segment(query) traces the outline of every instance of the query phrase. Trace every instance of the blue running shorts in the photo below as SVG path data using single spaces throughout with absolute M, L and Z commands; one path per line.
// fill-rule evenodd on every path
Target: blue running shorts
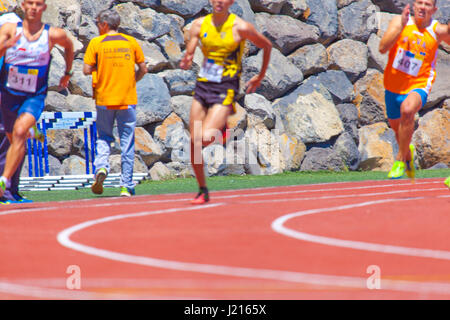
M 25 113 L 29 113 L 34 117 L 36 121 L 40 118 L 45 106 L 46 93 L 38 95 L 32 96 L 21 96 L 13 95 L 6 91 L 1 91 L 1 106 L 2 118 L 5 129 L 6 132 L 11 133 L 13 130 L 14 124 L 16 120 L 21 114 Z
M 409 94 L 398 94 L 385 90 L 385 99 L 387 115 L 389 119 L 399 119 L 401 116 L 401 111 L 400 109 L 401 105 L 408 95 Z M 422 104 L 422 108 L 426 104 L 428 96 L 424 89 L 415 89 L 410 92 L 417 92 L 421 96 Z

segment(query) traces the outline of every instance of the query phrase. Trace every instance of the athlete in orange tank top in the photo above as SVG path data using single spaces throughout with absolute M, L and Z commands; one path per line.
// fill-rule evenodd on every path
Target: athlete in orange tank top
M 414 130 L 414 116 L 426 102 L 427 97 L 436 78 L 435 68 L 437 51 L 440 42 L 450 43 L 449 25 L 444 25 L 432 19 L 432 15 L 437 11 L 436 0 L 415 0 L 413 6 L 414 15 L 410 16 L 410 4 L 406 5 L 401 14 L 393 18 L 380 42 L 379 51 L 383 54 L 389 51 L 389 59 L 384 73 L 385 97 L 387 114 L 390 126 L 394 130 L 399 147 L 399 151 L 391 171 L 387 176 L 392 179 L 401 178 L 405 173 L 414 181 L 415 173 L 413 156 L 414 152 L 414 146 L 410 144 Z

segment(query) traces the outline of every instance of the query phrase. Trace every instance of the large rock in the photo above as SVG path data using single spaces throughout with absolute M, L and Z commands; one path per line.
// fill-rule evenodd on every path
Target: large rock
M 299 170 L 306 151 L 306 147 L 304 143 L 294 137 L 290 136 L 284 133 L 279 136 L 279 138 L 281 157 L 285 160 L 283 161 L 284 165 L 283 170 L 294 171 Z
M 348 132 L 355 142 L 357 144 L 359 144 L 358 125 L 358 110 L 354 104 L 339 104 L 335 106 L 339 113 L 340 117 L 343 124 L 345 132 Z
M 429 168 L 438 163 L 441 162 L 449 166 L 450 164 L 450 110 L 446 109 L 436 109 L 429 112 L 419 120 L 419 125 L 416 131 L 414 132 L 412 142 L 416 146 L 417 158 L 422 169 Z
M 156 122 L 163 121 L 172 111 L 170 105 L 170 101 L 171 97 L 167 86 L 162 78 L 153 74 L 146 74 L 137 84 L 138 103 L 137 110 L 137 126 L 144 126 Z
M 400 14 L 406 5 L 411 3 L 411 1 L 409 0 L 373 0 L 373 3 L 378 6 L 379 6 L 382 11 L 386 11 L 390 13 L 393 13 Z
M 395 134 L 393 130 L 389 128 L 386 123 L 382 122 L 365 126 L 359 129 L 359 140 L 360 142 L 358 148 L 361 158 L 360 168 L 363 170 L 384 171 L 388 172 L 391 168 L 395 157 L 398 152 L 398 146 L 395 139 Z
M 182 0 L 162 0 L 156 2 L 159 4 L 158 9 L 162 11 L 167 12 L 174 13 L 186 18 L 194 16 L 198 13 L 208 4 L 208 0 L 198 0 L 194 1 Z M 150 0 L 151 3 L 156 1 Z M 138 0 L 141 2 L 143 0 Z
M 303 45 L 315 43 L 319 38 L 319 30 L 317 27 L 310 25 L 288 16 L 280 15 L 271 15 L 267 13 L 258 13 L 256 16 L 256 23 L 259 30 L 273 43 L 274 47 L 281 51 L 285 55 L 286 55 Z
M 317 171 L 321 170 L 336 171 L 341 171 L 345 168 L 343 162 L 334 151 L 330 148 L 324 148 L 314 147 L 305 153 L 305 157 L 301 165 L 300 170 L 303 171 Z
M 62 164 L 61 169 L 60 169 L 63 175 L 82 175 L 86 174 L 86 166 L 85 159 L 82 158 L 76 155 L 73 155 L 63 160 Z
M 330 69 L 341 70 L 345 72 L 352 83 L 357 80 L 367 68 L 368 48 L 364 43 L 350 39 L 345 39 L 334 43 L 327 48 L 327 51 L 329 55 Z
M 388 60 L 388 54 L 381 54 L 379 51 L 379 46 L 381 39 L 381 38 L 374 33 L 372 33 L 369 38 L 367 44 L 369 51 L 368 67 L 370 68 L 374 68 L 382 72 L 384 72 L 384 70 L 387 64 Z
M 270 100 L 283 96 L 287 92 L 300 84 L 303 79 L 302 72 L 283 55 L 278 49 L 273 48 L 271 54 L 270 62 L 264 79 L 261 81 L 261 86 L 255 91 Z M 243 66 L 242 83 L 246 83 L 248 81 L 255 75 L 259 74 L 262 62 L 263 51 L 261 50 L 256 56 L 252 56 L 244 59 Z
M 189 163 L 190 159 L 190 136 L 188 131 L 184 128 L 183 121 L 174 112 L 162 122 L 162 124 L 156 127 L 154 135 L 155 140 L 163 145 L 165 152 L 161 160 L 168 161 L 175 161 L 183 163 Z
M 283 7 L 288 1 L 286 0 L 249 0 L 249 2 L 253 11 L 258 12 L 267 12 L 273 14 L 279 14 L 281 11 Z
M 317 74 L 318 79 L 327 90 L 331 93 L 333 100 L 336 104 L 343 103 L 351 102 L 355 97 L 353 85 L 349 80 L 344 72 L 340 70 L 328 70 L 328 71 Z
M 192 95 L 195 87 L 197 75 L 193 71 L 189 70 L 167 70 L 157 74 L 163 79 L 167 86 L 169 90 L 170 96 L 183 95 Z
M 163 54 L 159 46 L 154 43 L 150 43 L 146 41 L 138 40 L 137 40 L 143 51 L 148 72 L 156 73 L 168 68 L 172 67 L 167 58 Z
M 91 19 L 95 19 L 99 12 L 103 10 L 111 8 L 112 4 L 116 1 L 114 0 L 98 0 L 94 1 L 90 0 L 78 0 L 79 4 L 80 2 L 81 10 L 82 14 L 91 18 Z
M 329 44 L 336 39 L 338 30 L 338 14 L 336 0 L 305 0 L 310 10 L 310 15 L 306 18 L 306 22 L 310 24 L 314 25 L 318 27 L 320 31 L 320 42 L 325 44 Z
M 284 6 L 282 7 L 281 14 L 287 15 L 296 18 L 304 17 L 306 12 L 309 10 L 307 3 L 307 0 L 290 0 L 285 2 Z
M 121 18 L 121 23 L 119 29 L 119 31 L 130 35 L 142 40 L 151 41 L 171 32 L 171 20 L 167 18 L 165 14 L 157 12 L 151 8 L 141 9 L 132 3 L 121 3 L 114 7 L 114 8 L 119 14 Z
M 161 49 L 163 54 L 167 57 L 169 64 L 171 68 L 178 68 L 180 62 L 183 56 L 182 51 L 182 50 L 179 43 L 169 35 L 165 35 L 155 40 L 155 43 L 160 46 Z
M 47 136 L 47 144 L 49 153 L 57 158 L 61 160 L 69 156 L 72 150 L 72 144 L 74 136 L 75 130 L 67 129 L 60 129 L 56 130 L 47 130 L 46 134 Z
M 291 62 L 300 69 L 305 77 L 321 72 L 326 71 L 329 64 L 328 59 L 328 55 L 325 46 L 319 43 L 315 44 L 307 45 L 301 47 L 291 54 L 288 57 Z
M 246 130 L 244 139 L 247 147 L 245 167 L 247 173 L 258 175 L 267 175 L 281 173 L 286 166 L 282 157 L 278 135 L 274 132 L 269 130 L 261 123 L 257 123 L 255 126 Z
M 271 103 L 262 96 L 256 93 L 254 94 L 250 94 L 245 96 L 245 103 L 244 105 L 248 113 L 255 115 L 268 129 L 273 129 L 275 125 L 275 115 Z
M 305 144 L 312 143 L 318 143 L 327 141 L 331 138 L 340 134 L 343 130 L 343 126 L 338 113 L 334 104 L 328 97 L 318 90 L 313 90 L 305 93 L 304 88 L 300 87 L 287 96 L 278 100 L 274 103 L 274 110 L 278 110 L 285 129 L 288 134 L 300 140 Z M 318 85 L 324 90 L 326 90 L 322 85 Z
M 140 157 L 149 168 L 153 163 L 154 163 L 160 160 L 163 154 L 163 148 L 159 144 L 155 142 L 151 136 L 144 128 L 140 127 L 136 127 L 135 132 L 135 153 L 140 156 Z
M 449 75 L 450 73 L 450 55 L 439 49 L 436 65 L 436 79 L 433 85 L 425 106 L 425 109 L 427 109 L 437 105 L 444 100 L 450 97 Z
M 354 87 L 355 87 L 356 96 L 354 103 L 358 109 L 359 113 L 359 125 L 362 126 L 379 122 L 387 121 L 386 107 L 384 98 L 385 92 L 383 84 L 383 74 L 373 68 L 367 71 L 366 75 L 355 83 Z
M 174 112 L 175 112 L 177 116 L 181 118 L 186 128 L 189 128 L 190 110 L 191 110 L 192 100 L 193 100 L 192 96 L 184 95 L 179 95 L 171 97 L 170 104 L 173 111 Z
M 169 179 L 173 177 L 172 171 L 165 165 L 161 162 L 157 162 L 150 168 L 149 172 L 151 179 L 156 181 Z
M 338 35 L 340 39 L 351 39 L 359 41 L 366 42 L 372 32 L 375 32 L 377 28 L 375 12 L 376 12 L 376 8 L 370 0 L 364 0 L 360 1 L 354 2 L 340 10 L 339 10 L 338 14 L 339 28 Z
M 342 133 L 334 144 L 333 149 L 334 153 L 340 158 L 343 164 L 344 169 L 353 171 L 359 169 L 360 159 L 360 154 L 357 146 L 353 138 L 350 133 L 346 132 Z
M 110 169 L 110 173 L 121 173 L 121 155 L 119 154 L 113 154 L 109 156 Z M 147 173 L 148 169 L 144 162 L 142 160 L 138 155 L 135 155 L 134 159 L 133 168 L 133 173 Z

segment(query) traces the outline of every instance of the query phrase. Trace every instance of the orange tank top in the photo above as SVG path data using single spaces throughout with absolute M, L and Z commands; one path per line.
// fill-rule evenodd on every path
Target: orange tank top
M 433 20 L 427 28 L 419 29 L 410 16 L 409 21 L 403 30 L 396 44 L 390 49 L 388 61 L 384 74 L 384 85 L 386 89 L 394 93 L 401 94 L 406 94 L 415 89 L 424 89 L 428 95 L 436 77 L 435 67 L 437 54 L 438 44 L 435 31 L 438 21 Z

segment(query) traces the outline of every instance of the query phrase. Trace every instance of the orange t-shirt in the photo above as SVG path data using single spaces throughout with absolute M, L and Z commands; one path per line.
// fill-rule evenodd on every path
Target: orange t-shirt
M 411 17 L 410 17 L 397 42 L 390 50 L 388 61 L 384 74 L 384 85 L 386 89 L 394 93 L 401 94 L 408 94 L 411 90 L 418 89 L 424 89 L 428 95 L 436 77 L 435 69 L 438 45 L 435 30 L 438 22 L 434 19 L 427 28 L 419 29 Z
M 91 40 L 87 48 L 84 58 L 84 63 L 97 68 L 93 74 L 93 87 L 96 104 L 100 106 L 106 106 L 112 109 L 126 109 L 130 105 L 137 105 L 137 98 L 135 74 L 135 65 L 144 62 L 145 58 L 142 50 L 135 38 L 121 33 L 98 36 Z

